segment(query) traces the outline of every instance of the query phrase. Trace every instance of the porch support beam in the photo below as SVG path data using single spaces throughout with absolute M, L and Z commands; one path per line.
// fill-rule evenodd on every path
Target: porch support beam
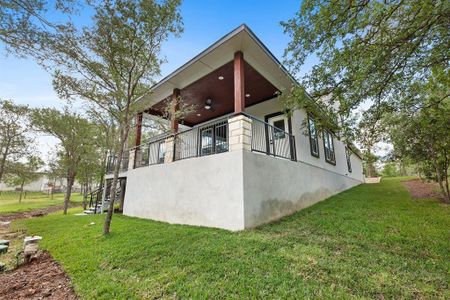
M 179 107 L 178 108 L 179 105 L 180 89 L 176 88 L 173 91 L 172 97 L 172 101 L 171 106 L 172 104 L 171 111 L 171 129 L 173 133 L 177 133 L 178 132 L 178 128 L 179 126 L 178 121 L 176 117 L 176 113 Z
M 244 88 L 245 84 L 244 79 L 244 61 L 243 54 L 240 50 L 234 54 L 234 110 L 235 114 L 242 113 L 245 108 L 245 93 Z
M 135 146 L 139 146 L 141 143 L 142 127 L 143 113 L 139 113 L 136 117 L 136 133 Z

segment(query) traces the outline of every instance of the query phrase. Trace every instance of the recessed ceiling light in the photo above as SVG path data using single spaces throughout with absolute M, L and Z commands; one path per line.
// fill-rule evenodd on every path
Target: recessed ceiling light
M 219 76 L 218 78 L 219 80 L 223 80 L 225 78 L 223 76 Z
M 245 97 L 248 98 L 252 95 L 249 94 L 245 94 Z
M 199 113 L 197 113 L 197 116 L 200 117 L 202 115 Z

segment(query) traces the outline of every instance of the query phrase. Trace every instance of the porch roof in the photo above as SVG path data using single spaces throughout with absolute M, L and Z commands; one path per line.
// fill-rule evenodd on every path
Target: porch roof
M 244 60 L 245 94 L 245 107 L 276 97 L 277 92 L 289 89 L 296 81 L 267 48 L 245 24 L 243 24 L 222 38 L 152 87 L 151 92 L 142 98 L 149 113 L 158 114 L 164 106 L 164 100 L 173 94 L 174 89 L 180 89 L 182 99 L 185 103 L 198 105 L 198 111 L 185 118 L 185 124 L 194 125 L 233 111 L 234 96 L 233 91 L 233 62 L 234 54 L 239 51 L 243 53 Z M 203 108 L 206 99 L 212 99 L 212 107 L 209 111 Z

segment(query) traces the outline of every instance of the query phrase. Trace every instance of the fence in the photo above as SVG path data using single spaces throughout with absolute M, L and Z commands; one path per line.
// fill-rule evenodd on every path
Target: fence
M 175 160 L 179 160 L 194 157 L 203 156 L 227 152 L 229 148 L 229 141 L 228 122 L 229 116 L 225 117 L 179 133 L 175 134 L 175 144 L 174 146 Z
M 165 142 L 166 138 L 170 136 L 168 132 L 154 137 L 143 143 L 139 146 L 132 148 L 131 151 L 136 150 L 134 167 L 136 168 L 146 166 L 162 163 L 164 163 L 164 159 L 166 150 Z
M 116 165 L 118 158 L 116 155 L 109 155 L 107 159 L 107 163 L 106 170 L 107 173 L 111 173 L 114 172 L 114 166 Z M 128 169 L 129 159 L 129 151 L 125 151 L 123 154 L 121 162 L 120 171 L 125 171 Z
M 27 191 L 25 189 L 22 193 L 22 200 L 27 199 L 52 199 L 52 194 L 50 189 L 49 192 L 31 191 Z M 19 200 L 21 192 L 19 191 L 0 191 L 0 200 Z M 54 191 L 53 195 L 54 194 L 58 192 L 61 193 L 60 189 L 59 191 Z
M 226 152 L 229 150 L 229 133 L 228 120 L 233 115 L 228 115 L 175 134 L 167 132 L 152 138 L 138 146 L 129 150 L 135 152 L 134 168 L 164 163 L 166 152 L 166 141 L 169 137 L 173 137 L 174 142 L 173 151 L 174 160 L 180 160 L 195 157 L 204 156 Z M 251 151 L 263 153 L 272 156 L 292 160 L 296 160 L 295 139 L 293 135 L 281 129 L 247 114 L 243 114 L 252 120 Z M 114 166 L 114 161 L 110 164 Z
M 296 160 L 295 137 L 291 134 L 281 129 L 247 114 L 244 114 L 252 120 L 252 126 L 251 147 L 252 151 L 263 153 L 273 156 L 292 160 Z

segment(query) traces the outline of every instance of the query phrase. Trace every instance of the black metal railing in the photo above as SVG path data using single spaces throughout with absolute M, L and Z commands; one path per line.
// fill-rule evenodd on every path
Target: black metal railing
M 106 172 L 108 174 L 113 173 L 114 171 L 114 167 L 118 161 L 118 156 L 116 155 L 109 155 L 107 159 Z M 129 160 L 129 155 L 130 155 L 129 151 L 125 151 L 122 156 L 121 164 L 119 170 L 119 171 L 123 172 L 128 170 Z
M 229 150 L 229 139 L 228 122 L 229 116 L 227 116 L 175 134 L 174 139 L 174 160 L 180 160 L 193 157 L 204 156 L 226 152 Z
M 168 132 L 161 134 L 150 139 L 138 146 L 130 149 L 130 152 L 134 151 L 135 155 L 134 168 L 164 163 L 166 152 L 166 143 L 168 138 L 173 138 L 173 160 L 178 160 L 221 153 L 229 151 L 229 131 L 228 120 L 234 115 L 228 115 L 223 117 L 180 132 L 175 134 Z M 244 115 L 252 120 L 251 131 L 251 151 L 263 153 L 272 156 L 296 161 L 295 139 L 293 135 L 281 129 L 250 115 L 243 113 Z
M 166 147 L 165 142 L 170 135 L 169 131 L 160 135 L 154 137 L 139 146 L 133 148 L 129 151 L 135 151 L 135 159 L 134 166 L 135 168 L 157 164 L 164 163 L 164 159 L 166 150 L 165 147 Z
M 99 188 L 87 194 L 86 194 L 85 198 L 89 198 L 89 201 L 88 206 L 94 208 L 93 212 L 94 212 L 95 215 L 96 213 L 101 212 L 101 208 L 98 207 L 102 204 L 103 186 L 100 186 Z
M 291 134 L 266 122 L 265 122 L 247 114 L 243 114 L 252 120 L 251 149 L 256 152 L 264 153 L 271 156 L 283 158 L 296 161 L 295 137 Z

